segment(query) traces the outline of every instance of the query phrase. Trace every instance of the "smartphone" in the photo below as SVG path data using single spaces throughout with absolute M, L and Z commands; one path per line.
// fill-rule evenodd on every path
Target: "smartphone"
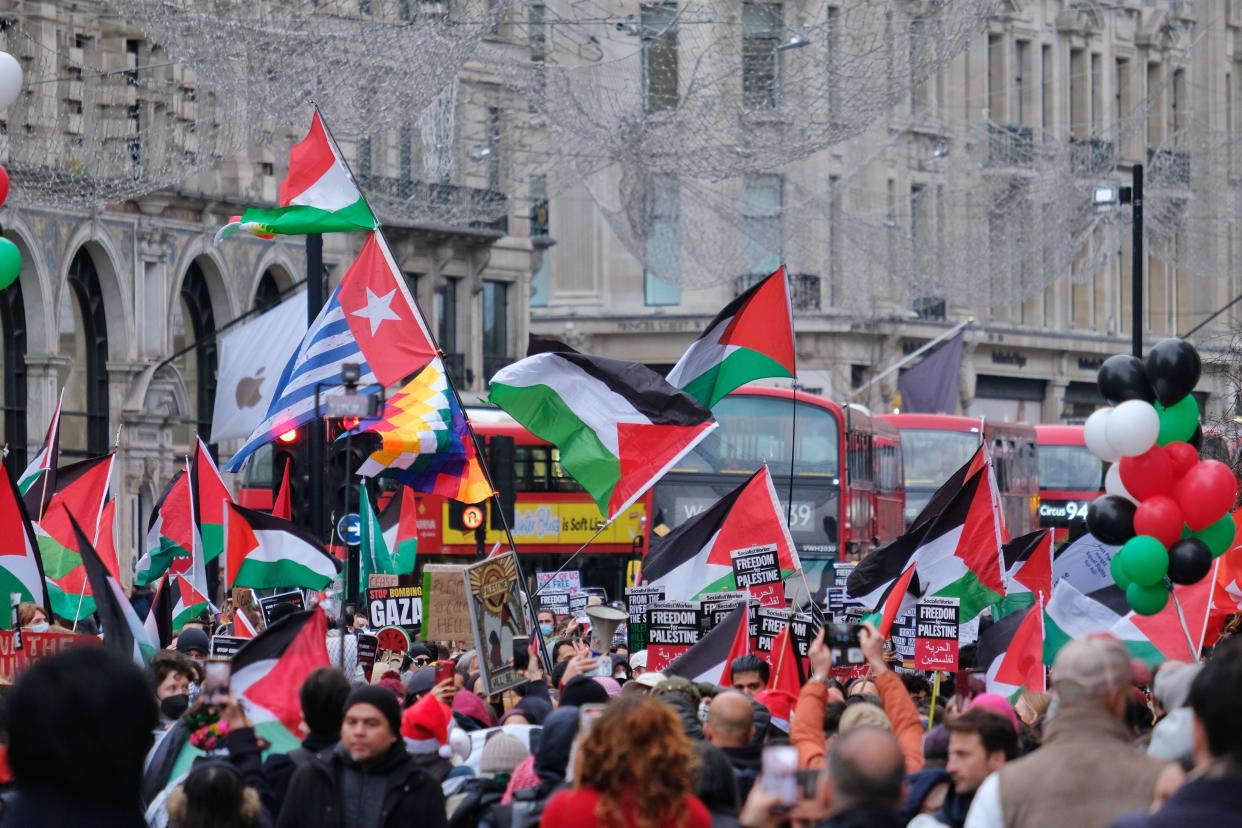
M 201 695 L 210 703 L 217 703 L 217 700 L 228 696 L 231 673 L 230 663 L 225 659 L 209 658 L 205 666 L 205 677 L 201 691 Z
M 530 641 L 528 636 L 515 636 L 512 640 L 512 662 L 515 670 L 519 672 L 524 672 L 529 668 L 530 648 Z
M 818 795 L 818 787 L 821 774 L 821 768 L 799 770 L 796 775 L 799 799 L 804 800 L 814 800 Z
M 579 707 L 579 714 L 580 718 L 579 727 L 579 737 L 585 736 L 588 733 L 595 720 L 602 716 L 605 708 L 604 704 L 584 704 Z M 796 748 L 795 750 L 795 761 L 796 759 Z
M 444 681 L 453 679 L 455 674 L 455 663 L 449 660 L 435 662 L 435 683 L 438 684 Z
M 765 791 L 776 796 L 783 806 L 791 807 L 797 803 L 799 790 L 798 779 L 798 749 L 790 745 L 769 745 L 763 749 L 761 757 L 761 778 Z
M 861 650 L 859 634 L 861 626 L 834 622 L 826 625 L 825 638 L 825 643 L 828 648 L 833 651 L 833 665 L 862 664 L 865 660 Z

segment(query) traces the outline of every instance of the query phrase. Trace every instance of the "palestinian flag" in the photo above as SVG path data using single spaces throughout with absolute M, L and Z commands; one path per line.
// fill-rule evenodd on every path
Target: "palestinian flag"
M 202 438 L 198 436 L 191 464 L 193 471 L 193 499 L 195 520 L 199 533 L 205 562 L 209 563 L 217 558 L 223 550 L 223 527 L 226 504 L 234 502 L 222 478 L 219 470 Z
M 756 379 L 796 376 L 793 319 L 786 270 L 782 267 L 735 298 L 713 320 L 702 335 L 694 341 L 668 375 L 668 381 L 710 408 L 736 388 Z
M 979 637 L 976 652 L 976 667 L 985 671 L 988 692 L 995 693 L 1014 701 L 1025 691 L 1042 692 L 1047 689 L 1046 670 L 1043 660 L 1044 634 L 1044 616 L 1042 596 L 1024 610 L 1018 610 L 1006 616 L 985 630 Z
M 134 661 L 140 667 L 145 667 L 146 663 L 158 648 L 155 643 L 148 635 L 115 575 L 106 569 L 90 541 L 82 531 L 75 519 L 70 515 L 68 519 L 92 592 L 103 630 L 103 647 Z
M 739 486 L 705 510 L 662 537 L 652 537 L 650 549 L 643 563 L 643 575 L 649 586 L 664 587 L 666 601 L 691 601 L 704 594 L 737 589 L 732 562 L 732 551 L 759 545 L 776 545 L 782 575 L 787 578 L 799 569 L 801 565 L 768 469 L 765 465 Z
M 253 639 L 258 635 L 258 631 L 245 612 L 239 608 L 234 611 L 232 633 L 234 637 L 246 639 Z
M 55 476 L 59 452 L 60 416 L 64 392 L 63 387 L 44 441 L 39 451 L 23 472 L 16 483 L 23 497 L 38 483 L 41 488 L 45 486 L 49 495 L 55 490 Z M 40 498 L 41 494 L 36 492 L 35 496 Z
M 770 655 L 771 673 L 768 687 L 773 691 L 790 693 L 795 699 L 799 694 L 804 681 L 803 670 L 796 649 L 796 644 L 793 634 L 793 624 L 789 624 L 775 637 Z
M 951 475 L 949 479 L 936 490 L 910 526 L 910 530 L 925 528 L 940 515 L 966 483 L 969 478 L 987 466 L 987 458 L 981 443 L 971 458 Z
M 340 565 L 315 538 L 294 524 L 265 513 L 230 504 L 226 519 L 227 530 L 225 582 L 229 588 L 240 586 L 255 588 L 303 587 L 314 590 L 322 590 L 337 576 Z
M 173 631 L 178 632 L 188 623 L 213 606 L 208 597 L 205 556 L 197 525 L 191 521 L 190 530 L 191 545 L 189 557 L 175 560 L 171 566 L 169 583 L 175 597 L 173 608 Z M 196 501 L 194 481 L 195 477 L 191 465 L 187 461 L 187 476 L 190 502 Z
M 193 545 L 194 523 L 189 478 L 183 470 L 178 470 L 170 480 L 157 501 L 149 519 L 145 553 L 136 565 L 135 584 L 145 585 L 153 582 L 169 570 L 174 559 L 188 559 Z
M 159 579 L 155 594 L 144 623 L 144 627 L 150 640 L 158 644 L 161 649 L 167 648 L 174 638 L 172 626 L 173 608 L 172 590 L 169 585 L 169 576 L 166 574 Z
M 1123 591 L 1114 586 L 1085 595 L 1066 580 L 1058 581 L 1045 609 L 1043 660 L 1050 667 L 1058 651 L 1070 640 L 1098 633 L 1109 633 L 1121 640 L 1132 656 L 1153 666 L 1169 659 L 1196 662 L 1205 634 L 1215 573 L 1215 563 L 1213 572 L 1196 584 L 1173 586 L 1183 612 L 1185 627 L 1172 598 L 1161 612 L 1152 616 L 1142 616 L 1130 610 Z
M 110 454 L 57 469 L 57 488 L 35 529 L 47 584 L 51 610 L 54 614 L 71 621 L 76 621 L 96 611 L 92 588 L 85 571 L 73 523 L 84 526 L 94 552 L 100 541 L 109 494 L 114 455 Z M 111 559 L 102 559 L 103 564 L 114 578 L 120 578 L 114 552 Z
M 1051 595 L 1053 582 L 1052 569 L 1052 536 L 1050 530 L 1042 529 L 1010 540 L 1001 548 L 1005 566 L 1005 595 L 993 608 L 993 617 L 997 620 L 1030 607 L 1036 600 L 1036 596 L 1043 595 L 1045 602 Z
M 7 596 L 20 593 L 22 601 L 30 601 L 47 608 L 50 603 L 36 536 L 17 487 L 13 482 L 7 470 L 2 469 L 3 481 L 0 485 L 0 595 Z M 12 613 L 0 613 L 0 628 L 9 629 L 12 624 Z
M 717 426 L 709 410 L 644 365 L 583 355 L 562 344 L 532 337 L 529 357 L 502 369 L 492 378 L 489 398 L 530 431 L 559 449 L 561 465 L 588 491 L 605 517 L 611 519 L 626 509 Z
M 226 225 L 216 235 L 216 244 L 241 229 L 259 236 L 306 234 L 368 230 L 378 227 L 378 222 L 359 189 L 338 148 L 327 131 L 320 113 L 315 111 L 307 137 L 291 148 L 288 174 L 278 191 L 279 207 L 274 209 L 247 208 L 238 219 Z
M 292 520 L 292 513 L 290 479 L 290 463 L 285 463 L 280 485 L 275 497 L 271 514 L 275 517 L 287 520 Z
M 731 681 L 730 663 L 735 658 L 750 653 L 749 616 L 749 606 L 743 602 L 735 610 L 662 671 L 668 676 L 681 676 L 695 682 L 704 682 L 727 686 Z
M 876 604 L 876 611 L 863 620 L 875 626 L 883 639 L 889 639 L 892 627 L 898 617 L 915 609 L 921 593 L 919 582 L 916 576 L 917 563 L 910 563 L 880 596 Z
M 379 521 L 385 543 L 404 572 L 412 572 L 416 559 L 418 539 L 418 502 L 409 489 L 403 486 L 397 490 L 379 515 Z

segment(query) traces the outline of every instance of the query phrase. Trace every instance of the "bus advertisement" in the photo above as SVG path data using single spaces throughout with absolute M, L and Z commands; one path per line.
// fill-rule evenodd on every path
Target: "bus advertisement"
M 1039 451 L 1039 474 L 1040 492 L 1039 525 L 1053 530 L 1053 544 L 1077 538 L 1086 532 L 1086 515 L 1089 504 L 1104 491 L 1105 464 L 1091 453 L 1085 445 L 1084 427 L 1080 425 L 1036 425 L 1036 432 Z

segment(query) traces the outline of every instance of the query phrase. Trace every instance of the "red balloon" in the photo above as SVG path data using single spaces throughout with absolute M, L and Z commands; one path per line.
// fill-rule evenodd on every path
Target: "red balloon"
M 1164 546 L 1169 547 L 1180 539 L 1184 521 L 1181 508 L 1173 498 L 1161 494 L 1144 500 L 1137 508 L 1134 518 L 1134 530 L 1136 535 L 1148 535 L 1156 537 Z
M 9 178 L 7 172 L 2 165 L 0 168 L 0 206 L 2 206 L 7 199 L 9 193 L 10 185 Z
M 1120 474 L 1122 482 L 1128 492 L 1141 502 L 1156 496 L 1168 494 L 1173 484 L 1173 464 L 1163 446 L 1154 446 L 1143 454 L 1133 457 L 1123 457 L 1120 462 Z
M 1219 520 L 1232 509 L 1236 501 L 1238 490 L 1238 483 L 1230 467 L 1219 461 L 1207 460 L 1198 463 L 1187 472 L 1177 484 L 1175 496 L 1180 506 L 1186 523 L 1192 531 L 1202 530 Z
M 1172 442 L 1165 445 L 1164 448 L 1173 466 L 1173 475 L 1175 479 L 1180 479 L 1200 460 L 1196 449 L 1187 442 Z

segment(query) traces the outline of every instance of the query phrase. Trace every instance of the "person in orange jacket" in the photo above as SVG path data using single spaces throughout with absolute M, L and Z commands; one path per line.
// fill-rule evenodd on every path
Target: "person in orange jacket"
M 899 676 L 890 669 L 884 657 L 882 636 L 872 624 L 865 624 L 859 632 L 860 647 L 869 666 L 891 729 L 901 748 L 907 773 L 919 771 L 923 766 L 922 744 L 923 728 L 915 705 Z M 812 675 L 800 693 L 789 740 L 799 751 L 799 768 L 819 768 L 825 765 L 827 743 L 822 724 L 829 697 L 828 682 L 832 665 L 832 652 L 824 642 L 825 631 L 821 629 L 808 652 Z

